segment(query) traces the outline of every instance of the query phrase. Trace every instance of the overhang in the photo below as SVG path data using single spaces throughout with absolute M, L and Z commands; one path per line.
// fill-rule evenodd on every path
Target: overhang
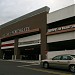
M 35 28 L 37 29 L 33 29 L 25 32 L 16 33 L 13 35 L 0 38 L 1 41 L 9 40 L 10 39 L 14 39 L 16 36 L 18 38 L 30 35 L 36 34 L 40 32 L 40 29 L 39 28 Z

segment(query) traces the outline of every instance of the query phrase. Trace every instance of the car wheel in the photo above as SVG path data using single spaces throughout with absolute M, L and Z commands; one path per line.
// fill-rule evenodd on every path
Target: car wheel
M 44 62 L 43 65 L 44 68 L 48 68 L 49 66 L 48 62 Z
M 71 72 L 75 72 L 75 65 L 70 65 L 70 68 L 69 68 Z

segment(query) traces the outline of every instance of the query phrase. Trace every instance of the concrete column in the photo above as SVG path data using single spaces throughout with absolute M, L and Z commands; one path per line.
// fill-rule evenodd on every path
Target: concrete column
M 46 57 L 47 45 L 47 39 L 45 34 L 41 35 L 42 36 L 41 39 L 42 37 L 41 42 L 41 58 L 42 60 L 48 58 Z
M 41 61 L 41 54 L 39 54 L 39 61 Z
M 20 51 L 18 47 L 18 38 L 15 38 L 14 47 L 14 60 L 19 59 L 20 59 Z
M 44 51 L 47 51 L 47 35 L 46 37 L 47 29 L 47 13 L 45 12 L 43 16 L 43 21 L 41 27 L 41 59 L 46 59 L 47 57 L 46 56 L 46 52 Z
M 3 59 L 3 51 L 1 49 L 1 39 L 0 41 L 0 59 Z

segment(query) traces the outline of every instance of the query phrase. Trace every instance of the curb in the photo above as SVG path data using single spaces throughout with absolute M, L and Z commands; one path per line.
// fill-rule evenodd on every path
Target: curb
M 0 61 L 5 61 L 16 62 L 25 63 L 36 64 L 34 63 L 39 64 L 40 64 L 40 61 L 32 61 L 24 60 L 26 61 L 16 60 L 3 60 L 1 59 Z

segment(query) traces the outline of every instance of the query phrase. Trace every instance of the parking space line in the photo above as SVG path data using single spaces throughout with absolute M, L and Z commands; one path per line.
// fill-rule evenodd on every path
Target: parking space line
M 55 71 L 49 71 L 40 69 L 32 68 L 24 66 L 16 66 L 19 67 L 32 70 L 43 72 L 55 74 L 62 75 L 72 75 L 72 74 L 59 72 Z
M 17 67 L 21 67 L 28 66 L 38 65 L 40 64 L 31 64 L 29 65 L 25 65 L 19 66 Z
M 16 66 L 18 67 L 22 67 L 29 66 L 31 65 L 24 65 L 20 66 Z

